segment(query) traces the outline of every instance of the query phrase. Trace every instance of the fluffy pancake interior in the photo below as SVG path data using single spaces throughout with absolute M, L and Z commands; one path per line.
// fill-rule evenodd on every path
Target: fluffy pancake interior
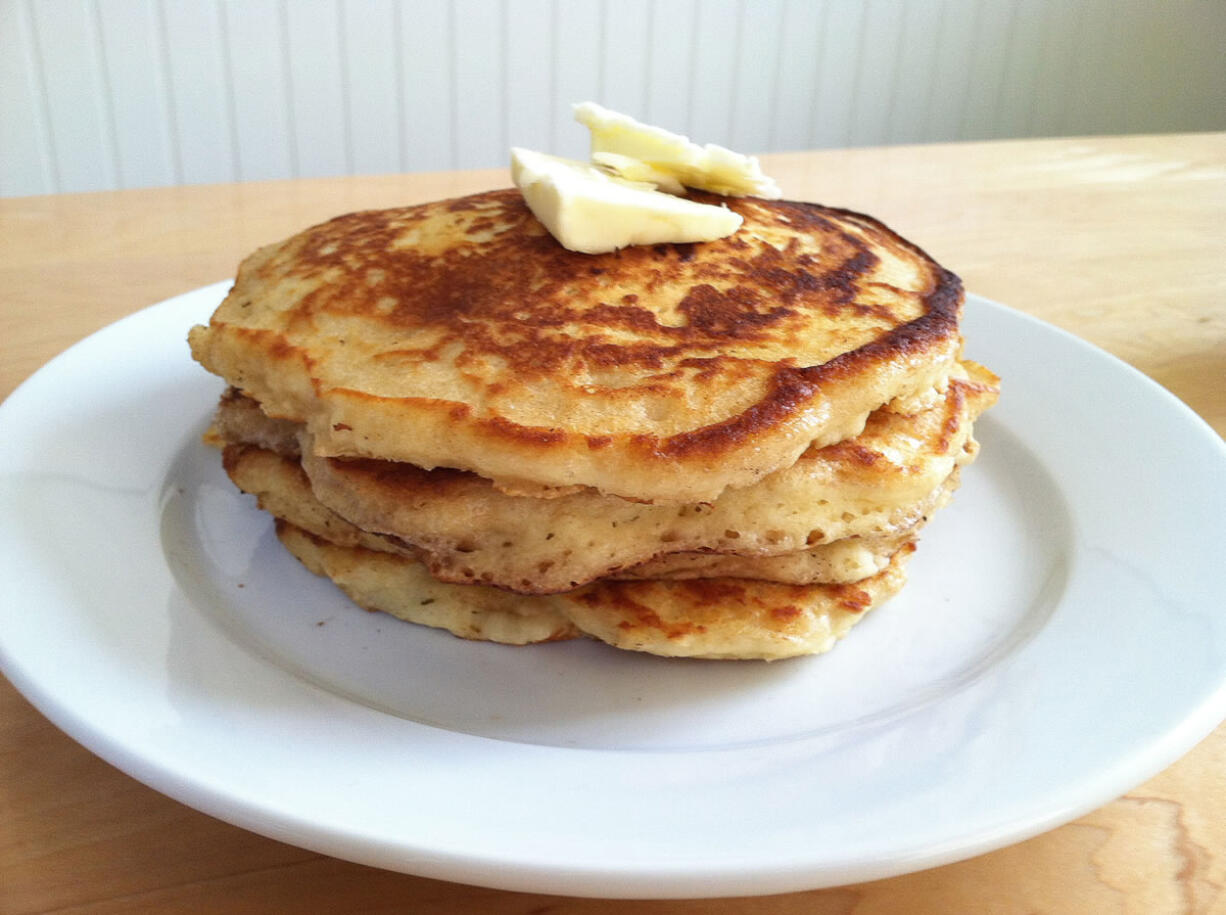
M 955 472 L 975 457 L 972 421 L 996 398 L 995 376 L 969 362 L 937 405 L 912 417 L 879 410 L 859 438 L 808 452 L 794 465 L 748 487 L 729 491 L 713 502 L 678 506 L 642 504 L 585 490 L 549 499 L 506 495 L 475 474 L 438 469 L 431 472 L 397 462 L 323 459 L 310 455 L 309 438 L 302 458 L 315 498 L 357 527 L 414 544 L 434 575 L 448 581 L 487 583 L 528 593 L 560 592 L 608 575 L 673 576 L 702 568 L 713 574 L 742 574 L 800 582 L 850 580 L 855 571 L 881 565 L 902 536 L 913 536 L 919 525 L 944 503 L 957 481 Z M 292 423 L 265 420 L 269 429 L 260 429 L 260 410 L 247 398 L 225 398 L 218 412 L 218 427 L 229 441 L 250 441 L 293 453 Z
M 556 595 L 524 596 L 478 585 L 455 585 L 436 582 L 418 562 L 388 553 L 336 545 L 283 522 L 277 522 L 278 537 L 312 571 L 330 578 L 358 605 L 426 625 L 442 628 L 462 637 L 518 644 L 590 636 L 619 648 L 672 657 L 773 660 L 827 651 L 869 611 L 900 590 L 905 579 L 904 566 L 914 547 L 908 544 L 898 550 L 883 571 L 856 584 L 796 586 L 735 579 L 706 579 L 672 582 L 648 581 L 597 582 L 579 590 Z
M 921 525 L 917 523 L 889 535 L 868 538 L 852 537 L 789 553 L 740 556 L 697 551 L 666 553 L 608 577 L 627 580 L 729 577 L 797 584 L 854 582 L 878 573 L 903 544 L 913 539 Z M 366 531 L 334 513 L 316 499 L 299 464 L 290 458 L 254 445 L 226 445 L 223 457 L 224 469 L 238 488 L 256 497 L 260 508 L 312 535 L 339 545 L 401 555 L 420 560 L 437 580 L 471 584 L 469 576 L 454 577 L 437 573 L 433 555 L 397 537 Z M 521 588 L 504 587 L 524 593 L 550 593 L 549 589 L 529 585 Z M 943 489 L 943 498 L 948 499 L 952 486 Z
M 276 527 L 278 536 L 287 549 L 314 573 L 332 579 L 357 605 L 372 611 L 384 612 L 409 622 L 444 629 L 462 638 L 519 645 L 576 638 L 581 632 L 552 607 L 495 589 L 443 584 L 432 578 L 420 563 L 393 554 L 351 546 L 341 546 L 278 519 Z

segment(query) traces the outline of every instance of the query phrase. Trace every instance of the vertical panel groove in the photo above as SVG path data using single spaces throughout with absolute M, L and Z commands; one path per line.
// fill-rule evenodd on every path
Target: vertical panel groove
M 808 146 L 816 145 L 817 132 L 821 121 L 820 97 L 819 90 L 825 53 L 830 13 L 830 5 L 829 0 L 824 1 L 818 23 L 817 47 L 813 56 L 813 68 L 811 74 L 811 85 L 813 89 L 813 100 L 810 106 L 807 130 Z
M 654 43 L 652 39 L 654 31 L 656 0 L 648 0 L 645 22 L 645 38 L 644 77 L 641 97 L 639 103 L 640 118 L 649 118 L 651 79 L 653 71 L 653 59 Z
M 961 97 L 960 111 L 957 121 L 957 139 L 964 139 L 968 138 L 968 128 L 967 119 L 973 93 L 975 88 L 971 83 L 970 68 L 965 68 Z M 974 0 L 973 5 L 971 34 L 973 38 L 972 49 L 982 44 L 982 37 L 981 32 L 984 20 L 983 9 L 983 0 Z
M 123 187 L 112 91 L 102 27 L 99 0 L 91 0 L 89 21 L 93 39 L 94 61 L 96 76 L 100 90 L 100 103 L 102 107 L 102 115 L 101 119 L 110 166 L 112 185 L 118 188 Z
M 171 76 L 169 41 L 163 0 L 154 0 L 154 8 L 157 26 L 156 33 L 161 89 L 161 99 L 171 151 L 172 171 L 175 184 L 183 184 L 184 172 L 181 151 L 181 143 L 177 127 L 178 115 Z
M 551 137 L 554 144 L 551 148 L 557 148 L 556 126 L 562 119 L 557 105 L 559 80 L 558 65 L 558 47 L 560 39 L 558 5 L 561 0 L 551 0 L 550 45 L 550 59 L 549 106 L 550 110 L 549 121 L 551 128 Z
M 742 42 L 745 25 L 745 0 L 737 0 L 735 14 L 732 60 L 733 64 L 730 87 L 727 100 L 727 107 L 726 136 L 724 140 L 724 145 L 733 146 L 736 127 L 736 101 L 740 87 L 742 62 Z
M 499 144 L 500 148 L 507 149 L 510 144 L 510 124 L 509 120 L 511 75 L 508 71 L 509 59 L 508 37 L 509 29 L 509 19 L 508 0 L 499 0 L 499 38 L 500 70 L 502 77 L 502 84 L 500 88 L 501 107 L 500 114 L 500 120 L 501 140 Z
M 688 55 L 688 78 L 686 84 L 686 112 L 692 112 L 695 98 L 695 63 L 698 53 L 696 29 L 689 30 L 687 51 Z M 687 136 L 692 126 L 692 118 L 687 124 Z M 690 10 L 693 10 L 693 4 L 699 0 L 688 0 L 691 4 Z
M 301 165 L 298 139 L 297 120 L 294 103 L 295 91 L 292 63 L 292 52 L 287 0 L 280 0 L 277 11 L 280 34 L 281 57 L 280 61 L 283 83 L 283 104 L 286 120 L 286 144 L 292 178 L 298 178 L 301 174 Z
M 457 168 L 459 148 L 458 99 L 457 35 L 455 9 L 454 3 L 448 3 L 447 7 L 445 44 L 448 49 L 447 62 L 449 78 L 449 136 L 448 167 L 452 169 Z
M 347 29 L 345 16 L 346 12 L 344 0 L 334 0 L 334 8 L 336 12 L 337 31 L 336 35 L 341 85 L 342 128 L 344 140 L 344 156 L 346 173 L 353 174 L 355 155 L 353 138 L 350 67 L 349 63 Z
M 607 90 L 604 77 L 606 70 L 606 44 L 603 37 L 608 33 L 608 5 L 606 0 L 597 0 L 598 20 L 600 27 L 599 33 L 600 39 L 598 43 L 598 57 L 596 75 L 597 96 L 596 101 L 601 104 L 607 104 Z
M 238 134 L 232 57 L 229 37 L 230 29 L 224 0 L 216 0 L 214 8 L 216 13 L 220 40 L 220 52 L 223 86 L 223 96 L 230 150 L 232 180 L 244 180 Z
M 991 130 L 994 136 L 999 135 L 1004 113 L 1004 104 L 1007 97 L 1008 81 L 1013 58 L 1016 52 L 1015 46 L 1018 38 L 1016 26 L 1018 12 L 1019 0 L 1009 0 L 1005 31 L 1007 38 L 1002 56 L 999 63 L 1003 76 L 998 83 L 993 101 L 993 122 Z
M 408 171 L 408 144 L 407 101 L 405 86 L 403 12 L 400 0 L 395 0 L 392 5 L 393 60 L 396 86 L 395 99 L 397 113 L 398 161 L 400 172 Z
M 787 32 L 788 13 L 790 6 L 785 2 L 780 8 L 780 14 L 776 23 L 775 46 L 776 50 L 772 75 L 769 102 L 767 144 L 769 150 L 778 148 L 779 130 L 779 98 L 781 93 L 783 62 L 783 49 Z
M 885 101 L 885 115 L 883 122 L 886 133 L 881 136 L 873 136 L 868 138 L 870 143 L 884 143 L 889 141 L 891 128 L 895 121 L 895 114 L 900 89 L 899 82 L 901 50 L 896 44 L 894 53 L 889 55 L 891 73 L 888 82 L 889 89 Z M 905 40 L 906 30 L 906 8 L 903 12 L 904 18 L 900 41 Z
M 1076 126 L 1071 123 L 1070 108 L 1071 93 L 1061 93 L 1056 122 L 1063 133 L 1078 133 Z M 1073 4 L 1071 14 L 1074 20 L 1070 25 L 1070 31 L 1074 36 L 1073 46 L 1078 48 L 1082 47 L 1085 37 L 1082 33 L 1084 28 L 1085 17 L 1084 12 L 1085 4 Z M 1077 54 L 1070 54 L 1065 63 L 1064 77 L 1063 84 L 1067 86 L 1071 81 L 1076 70 Z
M 852 106 L 852 112 L 860 102 L 858 97 L 861 81 L 860 76 L 861 68 L 860 63 L 864 58 L 864 46 L 865 28 L 867 15 L 866 2 L 858 5 L 858 12 L 855 43 L 857 48 L 856 57 L 857 65 L 853 69 L 851 85 L 847 94 L 848 103 Z M 854 136 L 855 118 L 848 116 L 843 141 L 844 146 L 852 145 Z
M 688 74 L 686 82 L 687 90 L 686 105 L 687 119 L 685 127 L 685 135 L 692 137 L 695 131 L 694 115 L 695 107 L 695 90 L 697 81 L 698 53 L 698 47 L 695 29 L 690 29 L 690 49 L 688 65 Z
M 58 162 L 59 158 L 53 130 L 50 123 L 51 103 L 47 87 L 47 81 L 43 56 L 39 40 L 33 0 L 26 0 L 23 19 L 27 26 L 27 44 L 32 59 L 34 80 L 41 114 L 39 127 L 46 153 L 46 159 L 53 193 L 60 193 L 62 186 Z
M 1032 91 L 1029 96 L 1025 114 L 1023 118 L 1023 129 L 1027 135 L 1031 135 L 1036 129 L 1038 118 L 1040 93 L 1037 91 Z M 1044 8 L 1046 7 L 1046 0 L 1034 0 L 1037 5 Z M 1043 12 L 1035 14 L 1045 18 Z
M 931 48 L 927 70 L 930 75 L 935 73 L 942 58 L 941 50 L 945 26 L 945 18 L 947 14 L 947 0 L 932 0 L 939 4 L 933 40 L 931 42 Z M 927 143 L 933 139 L 933 132 L 930 125 L 933 121 L 933 114 L 936 80 L 929 77 L 925 92 L 923 116 L 920 123 L 925 125 L 922 140 Z

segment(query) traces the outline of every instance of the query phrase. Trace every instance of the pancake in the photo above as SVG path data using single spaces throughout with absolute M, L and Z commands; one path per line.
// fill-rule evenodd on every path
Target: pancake
M 768 556 L 740 556 L 701 552 L 677 552 L 661 555 L 631 568 L 615 572 L 610 577 L 623 580 L 712 578 L 717 577 L 748 578 L 792 584 L 841 583 L 858 581 L 880 572 L 899 548 L 917 534 L 921 521 L 892 534 L 879 537 L 854 537 L 787 554 Z M 237 488 L 256 497 L 259 508 L 315 537 L 324 539 L 335 545 L 395 554 L 420 561 L 431 575 L 442 582 L 469 583 L 469 578 L 440 575 L 432 555 L 396 537 L 365 531 L 328 509 L 315 498 L 308 479 L 297 461 L 255 445 L 225 445 L 222 465 Z
M 737 210 L 745 224 L 731 237 L 698 245 L 639 246 L 594 256 L 565 250 L 546 232 L 513 189 L 422 205 L 345 215 L 258 251 L 242 264 L 234 287 L 208 323 L 189 334 L 193 357 L 259 402 L 268 415 L 306 425 L 318 456 L 370 458 L 472 471 L 512 494 L 581 487 L 634 500 L 678 504 L 705 502 L 793 464 L 803 453 L 858 435 L 870 413 L 888 403 L 906 413 L 944 387 L 960 353 L 961 282 L 917 248 L 868 216 L 806 203 L 693 196 Z
M 697 551 L 757 558 L 792 554 L 855 537 L 876 549 L 878 542 L 914 529 L 944 502 L 955 483 L 954 471 L 972 461 L 977 452 L 972 422 L 996 400 L 998 378 L 970 361 L 959 367 L 939 404 L 908 417 L 882 409 L 873 413 L 860 437 L 821 449 L 810 448 L 796 463 L 748 487 L 728 491 L 714 502 L 677 505 L 637 503 L 585 489 L 550 499 L 508 495 L 473 473 L 439 469 L 429 471 L 397 462 L 317 458 L 307 445 L 301 458 L 316 499 L 361 529 L 387 534 L 419 547 L 432 573 L 443 580 L 491 584 L 527 593 L 560 592 L 663 556 Z M 292 449 L 292 424 L 266 420 L 249 399 L 225 397 L 216 420 L 230 440 Z
M 223 394 L 214 413 L 212 425 L 206 436 L 212 443 L 221 445 L 230 444 L 253 446 L 297 459 L 300 453 L 299 436 L 302 430 L 301 425 L 290 421 L 274 419 L 266 415 L 258 402 L 244 395 L 235 388 L 229 388 Z
M 340 546 L 280 521 L 276 533 L 288 550 L 313 572 L 331 578 L 356 604 L 416 623 L 441 628 L 461 637 L 516 644 L 562 640 L 585 634 L 623 649 L 673 657 L 770 660 L 828 651 L 853 625 L 899 590 L 905 579 L 904 565 L 914 548 L 909 543 L 896 552 L 883 572 L 856 584 L 796 586 L 730 579 L 704 579 L 676 582 L 603 581 L 561 595 L 523 596 L 479 585 L 458 585 L 436 582 L 419 563 L 390 553 Z
M 419 562 L 389 553 L 336 544 L 278 519 L 276 532 L 284 546 L 312 572 L 331 579 L 354 603 L 368 610 L 385 612 L 406 621 L 445 630 L 461 638 L 521 645 L 577 638 L 581 633 L 569 620 L 542 600 L 525 598 L 492 588 L 444 584 L 433 579 Z
M 670 657 L 774 660 L 826 652 L 870 611 L 896 594 L 905 582 L 905 566 L 915 547 L 909 543 L 895 553 L 884 570 L 869 578 L 850 584 L 822 584 L 802 586 L 723 578 L 671 582 L 659 581 L 622 582 L 606 580 L 550 598 L 581 631 L 615 647 Z
M 223 469 L 238 489 L 255 497 L 258 508 L 305 531 L 338 545 L 397 554 L 416 559 L 423 555 L 420 550 L 396 538 L 363 530 L 331 511 L 315 499 L 306 476 L 297 460 L 258 446 L 227 444 L 223 451 Z
M 832 577 L 831 553 L 814 553 L 816 546 L 844 543 L 834 564 L 847 569 L 882 561 L 882 543 L 896 544 L 899 533 L 913 536 L 920 524 L 947 500 L 958 470 L 977 454 L 972 423 L 997 397 L 996 377 L 975 363 L 965 363 L 938 405 L 909 417 L 878 410 L 857 439 L 805 453 L 799 462 L 751 487 L 730 491 L 713 503 L 682 506 L 640 504 L 586 490 L 552 499 L 505 495 L 475 474 L 444 470 L 424 471 L 411 465 L 382 461 L 319 459 L 305 449 L 303 460 L 315 498 L 359 529 L 391 535 L 398 543 L 420 547 L 417 554 L 440 580 L 491 584 L 527 593 L 568 590 L 603 576 L 623 574 L 643 563 L 653 563 L 649 577 L 672 576 L 681 567 L 715 569 L 713 555 L 791 558 L 772 565 L 781 571 L 762 576 L 796 583 L 853 579 Z M 250 399 L 226 395 L 219 406 L 216 425 L 225 439 L 297 454 L 293 424 L 267 419 Z M 719 574 L 742 574 L 743 563 L 719 565 Z
M 927 519 L 921 518 L 891 534 L 865 537 L 851 537 L 789 553 L 745 556 L 698 551 L 667 553 L 626 570 L 606 575 L 607 580 L 685 580 L 705 578 L 738 578 L 795 585 L 853 583 L 871 577 L 885 568 L 894 554 L 906 543 L 912 542 Z M 951 492 L 946 490 L 943 497 L 947 500 Z

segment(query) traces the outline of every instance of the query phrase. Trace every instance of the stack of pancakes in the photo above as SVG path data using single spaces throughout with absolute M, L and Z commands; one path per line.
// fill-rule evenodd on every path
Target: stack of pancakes
M 960 356 L 961 283 L 922 252 L 870 217 L 811 204 L 744 198 L 722 201 L 745 217 L 738 233 L 715 242 L 628 248 L 599 256 L 567 251 L 550 236 L 512 189 L 405 208 L 348 214 L 256 252 L 242 264 L 235 285 L 209 322 L 189 335 L 194 358 L 229 383 L 212 426 L 230 478 L 276 518 L 278 537 L 310 570 L 330 578 L 359 605 L 470 638 L 518 644 L 591 636 L 622 648 L 673 656 L 774 659 L 826 650 L 870 609 L 899 591 L 919 530 L 957 487 L 959 470 L 976 456 L 972 422 L 996 400 L 996 377 Z

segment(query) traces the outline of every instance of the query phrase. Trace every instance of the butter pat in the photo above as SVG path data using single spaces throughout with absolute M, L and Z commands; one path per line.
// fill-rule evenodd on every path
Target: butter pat
M 659 192 L 653 181 L 634 181 L 616 177 L 596 166 L 520 148 L 511 148 L 512 181 L 518 187 L 532 212 L 564 247 L 574 251 L 591 254 L 608 252 L 632 245 L 712 241 L 732 234 L 741 226 L 742 216 L 724 207 L 703 204 Z
M 652 184 L 659 190 L 670 194 L 685 195 L 685 188 L 677 178 L 668 172 L 659 169 L 641 160 L 627 156 L 608 152 L 596 152 L 591 155 L 593 163 L 613 175 L 627 180 Z
M 591 158 L 608 166 L 626 177 L 631 177 L 631 171 L 624 171 L 613 163 L 617 157 L 624 162 L 642 164 L 657 173 L 672 177 L 677 184 L 730 196 L 754 196 L 770 199 L 779 199 L 782 193 L 775 181 L 763 174 L 757 157 L 743 155 L 714 144 L 699 146 L 685 137 L 639 121 L 591 102 L 574 105 L 574 117 L 591 131 Z M 662 190 L 670 190 L 657 180 L 660 185 Z

